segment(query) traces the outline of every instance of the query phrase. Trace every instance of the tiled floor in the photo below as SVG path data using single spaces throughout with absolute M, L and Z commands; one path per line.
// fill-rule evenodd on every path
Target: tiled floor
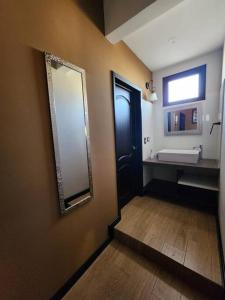
M 119 242 L 114 240 L 97 259 L 94 263 L 71 289 L 63 299 L 66 300 L 117 300 L 143 300 L 147 299 L 158 300 L 194 299 L 196 300 L 200 299 L 204 300 L 213 299 L 201 294 L 167 272 L 152 262 L 137 254 Z
M 190 269 L 215 282 L 220 285 L 222 284 L 218 244 L 216 225 L 216 220 L 214 216 L 203 212 L 171 203 L 148 197 L 135 197 L 131 202 L 122 209 L 122 219 L 116 227 L 116 229 L 125 233 L 137 239 L 151 247 L 157 250 Z

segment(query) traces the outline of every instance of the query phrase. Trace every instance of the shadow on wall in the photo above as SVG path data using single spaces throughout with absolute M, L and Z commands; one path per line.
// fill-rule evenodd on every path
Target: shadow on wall
M 74 1 L 84 13 L 96 26 L 104 35 L 105 30 L 104 27 L 104 19 L 103 4 L 103 0 L 74 0 Z

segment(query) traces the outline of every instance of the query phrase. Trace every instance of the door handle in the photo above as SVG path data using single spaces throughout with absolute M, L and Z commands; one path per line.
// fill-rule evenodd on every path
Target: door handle
M 133 145 L 132 148 L 135 152 L 136 149 L 136 146 Z

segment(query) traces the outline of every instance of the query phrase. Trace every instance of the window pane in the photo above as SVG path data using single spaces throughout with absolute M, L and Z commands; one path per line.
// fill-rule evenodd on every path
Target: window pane
M 168 84 L 168 102 L 174 102 L 179 101 L 196 98 L 199 97 L 199 74 L 195 74 L 190 76 L 175 80 L 169 81 Z

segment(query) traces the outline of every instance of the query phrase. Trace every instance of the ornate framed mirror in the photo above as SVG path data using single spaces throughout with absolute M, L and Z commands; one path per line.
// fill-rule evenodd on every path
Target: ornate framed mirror
M 56 171 L 60 207 L 63 214 L 69 211 L 76 206 L 81 205 L 92 199 L 93 195 L 90 148 L 88 114 L 85 74 L 84 70 L 49 53 L 45 53 L 45 58 L 49 96 L 50 110 L 55 157 Z

